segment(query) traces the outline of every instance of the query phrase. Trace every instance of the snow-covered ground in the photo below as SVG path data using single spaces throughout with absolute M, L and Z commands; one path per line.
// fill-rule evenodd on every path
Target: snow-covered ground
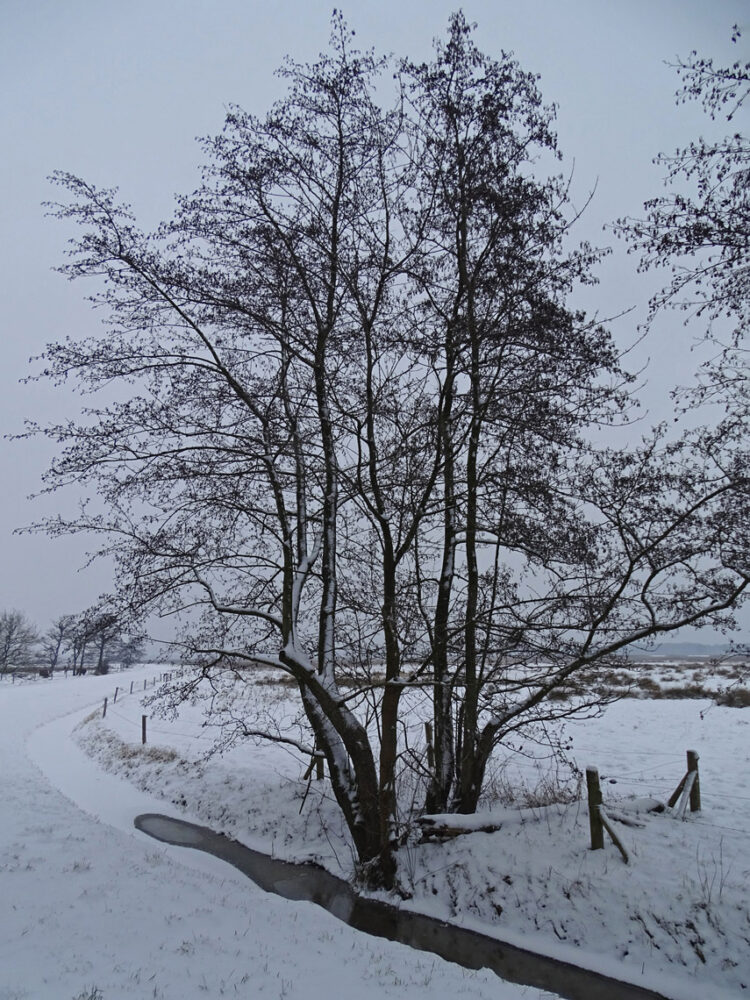
M 196 852 L 160 845 L 132 829 L 135 814 L 167 808 L 164 802 L 101 770 L 74 745 L 69 734 L 88 709 L 101 704 L 123 675 L 139 684 L 153 669 L 106 677 L 62 678 L 25 684 L 0 683 L 0 1000 L 119 1000 L 125 998 L 176 1000 L 227 997 L 320 1000 L 334 997 L 480 998 L 484 1000 L 532 1000 L 551 995 L 503 983 L 487 971 L 471 972 L 408 948 L 358 934 L 312 904 L 289 902 L 264 893 L 229 866 Z M 166 791 L 173 790 L 176 775 L 188 776 L 179 760 L 167 753 L 143 755 L 134 742 L 134 753 L 125 760 L 157 782 L 160 767 Z M 120 698 L 105 720 L 120 725 L 140 714 L 135 697 Z M 221 803 L 222 792 L 211 787 L 219 772 L 205 769 L 206 802 Z M 267 845 L 284 840 L 285 811 L 272 822 L 278 837 L 258 836 Z M 252 797 L 253 771 L 243 780 L 248 803 Z M 233 786 L 228 782 L 222 790 L 236 809 Z M 199 818 L 206 813 L 194 804 L 183 814 Z M 266 763 L 263 780 L 269 782 L 275 766 Z M 284 788 L 283 768 L 278 768 L 277 787 Z M 233 769 L 212 763 L 228 778 Z
M 480 823 L 501 825 L 496 833 L 474 833 L 444 844 L 409 844 L 402 853 L 401 872 L 413 898 L 406 905 L 685 1000 L 744 995 L 750 990 L 750 837 L 750 711 L 715 706 L 708 700 L 654 700 L 627 699 L 610 707 L 602 717 L 566 726 L 570 759 L 582 768 L 590 764 L 600 769 L 606 803 L 614 811 L 627 799 L 644 796 L 669 797 L 685 770 L 685 750 L 699 751 L 704 810 L 681 820 L 670 814 L 641 815 L 642 827 L 617 826 L 631 859 L 627 867 L 609 840 L 604 851 L 590 852 L 587 810 L 581 800 L 550 807 L 538 805 L 521 811 L 504 806 L 481 815 Z M 121 695 L 103 721 L 99 710 L 75 735 L 104 768 L 126 776 L 141 788 L 166 799 L 164 811 L 193 816 L 255 848 L 292 859 L 313 858 L 348 878 L 354 861 L 326 780 L 308 785 L 301 779 L 309 761 L 283 747 L 243 745 L 222 758 L 202 759 L 212 742 L 197 707 L 186 707 L 177 720 L 149 719 L 149 746 L 140 746 L 140 698 Z M 545 795 L 561 776 L 549 777 L 548 762 L 514 754 L 492 778 L 499 793 L 525 785 L 528 802 Z M 264 683 L 252 691 L 252 699 L 278 716 L 295 713 L 288 689 Z

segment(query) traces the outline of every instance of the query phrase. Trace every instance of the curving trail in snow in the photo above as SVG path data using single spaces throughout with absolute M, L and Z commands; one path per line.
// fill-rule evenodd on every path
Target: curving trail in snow
M 164 1000 L 229 997 L 320 1000 L 343 995 L 363 1000 L 402 997 L 429 1000 L 539 1000 L 552 994 L 504 983 L 487 971 L 472 972 L 396 944 L 360 935 L 312 904 L 288 902 L 266 894 L 222 862 L 202 854 L 155 844 L 131 827 L 136 813 L 159 810 L 163 803 L 99 769 L 68 739 L 71 729 L 87 711 L 98 707 L 112 689 L 112 677 L 90 677 L 23 684 L 0 683 L 0 1000 L 84 1000 L 97 989 L 102 1000 L 129 998 Z M 153 673 L 153 668 L 128 673 L 136 681 Z

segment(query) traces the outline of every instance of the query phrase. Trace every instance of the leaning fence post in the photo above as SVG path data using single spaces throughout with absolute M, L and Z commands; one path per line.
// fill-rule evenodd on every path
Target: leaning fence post
M 673 808 L 678 801 L 685 785 L 687 780 L 687 774 L 685 774 L 679 782 L 677 787 L 668 800 L 667 805 L 669 808 Z
M 103 711 L 102 718 L 106 717 L 107 706 L 107 702 L 108 700 L 106 696 L 104 699 L 103 707 Z
M 606 829 L 616 847 L 617 847 L 625 863 L 629 864 L 629 856 L 625 848 L 615 830 L 610 823 L 603 806 L 599 805 L 598 812 L 602 826 Z
M 701 811 L 701 800 L 699 779 L 698 766 L 699 756 L 697 752 L 693 750 L 687 750 L 687 761 L 688 773 L 695 772 L 695 777 L 690 792 L 690 808 L 691 812 Z
M 598 768 L 586 768 L 586 774 L 591 841 L 591 850 L 603 849 L 604 843 L 602 819 L 600 809 L 602 802 L 602 795 L 600 785 Z
M 114 693 L 113 702 L 114 703 L 116 703 L 119 689 L 116 685 Z
M 147 741 L 146 734 L 147 716 L 142 714 L 142 744 L 146 744 Z
M 147 685 L 147 680 L 148 679 L 144 678 L 143 685 L 143 689 L 145 692 Z
M 132 696 L 133 692 L 133 687 L 134 683 L 132 680 L 130 683 L 130 693 Z

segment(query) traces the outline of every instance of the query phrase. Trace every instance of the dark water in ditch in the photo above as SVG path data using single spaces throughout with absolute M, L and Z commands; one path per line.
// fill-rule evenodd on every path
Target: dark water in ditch
M 498 940 L 430 917 L 358 895 L 349 884 L 315 865 L 290 863 L 264 855 L 208 828 L 158 814 L 141 814 L 134 821 L 137 829 L 162 842 L 201 850 L 234 865 L 264 890 L 289 899 L 316 903 L 357 930 L 426 951 L 470 969 L 488 968 L 507 981 L 551 991 L 571 1000 L 665 1000 L 660 994 L 521 949 Z

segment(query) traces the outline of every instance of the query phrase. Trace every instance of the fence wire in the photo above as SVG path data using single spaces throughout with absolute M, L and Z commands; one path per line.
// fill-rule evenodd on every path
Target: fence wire
M 685 753 L 660 752 L 623 748 L 609 751 L 600 747 L 575 743 L 567 752 L 568 756 L 579 757 L 583 754 L 595 755 L 606 766 L 606 757 L 611 756 L 630 758 L 634 764 L 642 759 L 652 761 L 652 766 L 636 766 L 631 770 L 619 771 L 601 770 L 601 762 L 598 767 L 602 783 L 619 784 L 652 790 L 656 787 L 675 784 L 684 769 Z M 525 756 L 513 755 L 500 765 L 504 768 L 510 762 L 514 770 L 541 778 L 548 770 L 544 765 L 547 758 L 530 759 Z M 117 702 L 108 700 L 106 712 L 136 729 L 140 735 L 142 722 L 140 717 L 135 719 L 123 714 L 114 707 L 126 698 L 143 696 L 143 690 L 130 691 L 117 686 Z M 216 738 L 208 734 L 187 732 L 153 726 L 149 719 L 148 734 L 214 743 Z M 744 835 L 747 831 L 710 822 L 701 815 L 701 825 Z M 654 773 L 674 764 L 679 773 L 662 774 Z M 750 803 L 750 796 L 737 795 L 733 790 L 732 799 Z M 153 678 L 150 686 L 156 686 L 157 679 Z M 163 676 L 157 683 L 164 683 Z

